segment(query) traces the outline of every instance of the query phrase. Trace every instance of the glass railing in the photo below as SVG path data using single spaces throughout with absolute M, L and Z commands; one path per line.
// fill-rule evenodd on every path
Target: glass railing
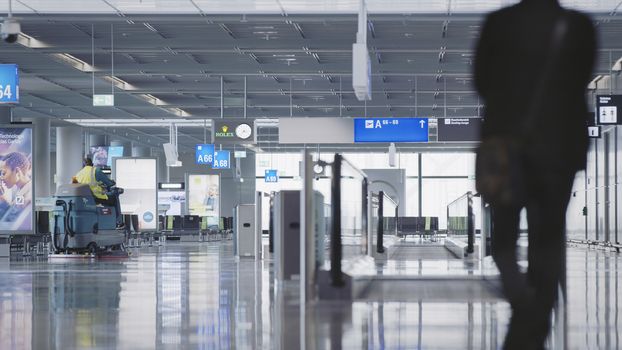
M 447 237 L 458 237 L 462 239 L 466 239 L 467 245 L 467 253 L 474 253 L 475 227 L 475 217 L 473 207 L 473 200 L 474 196 L 472 192 L 468 192 L 447 205 Z

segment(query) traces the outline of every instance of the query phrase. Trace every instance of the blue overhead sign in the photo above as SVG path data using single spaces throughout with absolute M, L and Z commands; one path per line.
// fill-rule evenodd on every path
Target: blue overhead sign
M 18 66 L 15 64 L 0 64 L 0 103 L 19 103 L 19 83 Z
M 269 169 L 265 170 L 265 182 L 268 183 L 277 183 L 278 181 L 278 173 L 276 169 Z
M 215 151 L 214 154 L 214 159 L 212 167 L 214 169 L 230 169 L 230 151 L 226 150 L 221 150 L 219 151 Z
M 428 142 L 428 118 L 354 118 L 354 142 Z
M 212 165 L 214 160 L 214 155 L 215 149 L 213 144 L 197 144 L 195 150 L 195 163 L 198 164 Z

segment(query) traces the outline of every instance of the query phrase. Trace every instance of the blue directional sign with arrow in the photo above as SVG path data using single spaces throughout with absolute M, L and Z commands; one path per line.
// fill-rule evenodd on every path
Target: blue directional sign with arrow
M 355 118 L 354 123 L 354 138 L 356 143 L 361 142 L 429 142 L 428 127 L 428 118 Z

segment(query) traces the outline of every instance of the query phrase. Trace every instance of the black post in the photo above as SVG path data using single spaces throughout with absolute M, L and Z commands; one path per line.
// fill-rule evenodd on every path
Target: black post
M 467 192 L 467 201 L 468 205 L 467 214 L 467 253 L 470 254 L 474 252 L 474 239 L 475 233 L 473 209 L 473 203 L 472 196 L 471 192 Z
M 384 253 L 383 239 L 384 231 L 383 206 L 384 208 L 384 192 L 380 190 L 379 194 L 378 209 L 378 223 L 377 240 L 376 249 L 377 253 Z
M 368 182 L 367 178 L 364 178 L 362 184 L 362 211 L 363 215 L 362 220 L 362 235 L 365 236 L 367 235 L 369 222 L 370 218 L 368 218 L 368 201 L 371 201 L 371 198 L 368 198 Z M 362 240 L 365 245 L 363 249 L 364 254 L 368 254 L 368 247 L 367 240 Z
M 331 188 L 331 202 L 332 220 L 333 222 L 331 236 L 331 270 L 330 272 L 333 286 L 344 286 L 342 275 L 341 266 L 342 252 L 341 229 L 341 176 L 342 156 L 339 154 L 335 154 L 333 165 L 332 164 L 333 170 Z
M 274 251 L 274 201 L 273 196 L 270 200 L 269 205 L 269 253 L 273 253 Z

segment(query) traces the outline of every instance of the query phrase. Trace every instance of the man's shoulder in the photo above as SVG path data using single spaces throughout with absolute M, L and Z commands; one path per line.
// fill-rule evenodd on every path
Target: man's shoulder
M 485 27 L 495 27 L 502 26 L 507 22 L 508 18 L 515 17 L 517 9 L 517 5 L 512 5 L 514 6 L 505 7 L 487 14 L 484 19 Z

